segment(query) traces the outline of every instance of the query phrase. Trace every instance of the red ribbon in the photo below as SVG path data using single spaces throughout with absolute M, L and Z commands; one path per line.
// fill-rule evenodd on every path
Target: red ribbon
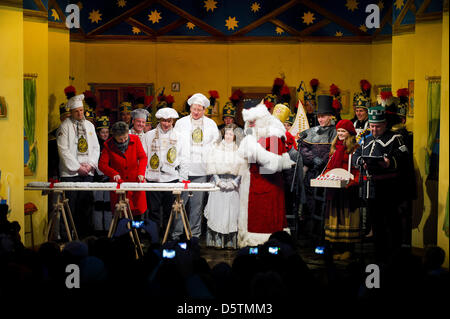
M 54 187 L 54 183 L 58 183 L 60 182 L 56 179 L 50 178 L 49 180 L 50 184 L 49 188 L 53 189 Z
M 184 189 L 188 189 L 188 184 L 192 181 L 187 180 L 183 180 L 182 183 L 186 184 L 184 185 Z
M 120 189 L 120 187 L 121 183 L 125 182 L 121 179 L 119 179 L 119 181 L 117 183 L 117 187 L 115 188 Z

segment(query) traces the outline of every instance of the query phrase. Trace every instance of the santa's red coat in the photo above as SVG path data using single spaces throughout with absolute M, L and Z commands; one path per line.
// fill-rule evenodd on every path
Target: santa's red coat
M 109 177 L 112 182 L 115 175 L 119 175 L 124 182 L 138 182 L 138 175 L 145 176 L 145 172 L 147 163 L 147 157 L 140 140 L 138 136 L 130 134 L 129 137 L 129 142 L 127 150 L 123 153 L 118 149 L 114 142 L 113 138 L 108 139 L 105 143 L 99 161 L 99 170 Z M 127 192 L 127 197 L 129 200 L 131 210 L 134 215 L 141 215 L 146 211 L 147 207 L 146 197 L 144 191 L 135 191 L 133 192 Z M 112 211 L 114 211 L 115 205 L 117 203 L 118 197 L 115 192 L 111 192 L 111 199 Z
M 253 162 L 250 166 L 250 182 L 248 206 L 248 231 L 255 233 L 271 233 L 282 230 L 287 226 L 282 175 L 280 171 L 272 174 L 260 174 L 260 165 Z M 281 156 L 286 150 L 284 142 L 279 137 L 271 136 L 273 137 L 261 138 L 257 141 L 265 150 Z

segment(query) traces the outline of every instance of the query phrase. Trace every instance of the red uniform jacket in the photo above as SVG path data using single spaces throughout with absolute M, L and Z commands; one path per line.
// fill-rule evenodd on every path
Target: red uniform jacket
M 256 233 L 271 233 L 283 230 L 287 225 L 285 210 L 284 194 L 282 174 L 280 171 L 273 174 L 260 174 L 260 165 L 253 163 L 250 166 L 250 183 L 248 209 L 248 231 Z M 272 152 L 278 155 L 281 155 L 286 152 L 285 144 L 280 138 L 273 136 L 272 137 L 262 138 L 257 141 L 269 152 Z
M 124 182 L 138 182 L 138 175 L 145 176 L 145 172 L 147 163 L 147 157 L 140 140 L 138 136 L 130 134 L 129 137 L 129 142 L 127 150 L 123 153 L 118 149 L 114 142 L 113 138 L 109 138 L 105 143 L 99 161 L 99 170 L 101 171 L 113 181 L 114 176 L 119 175 Z M 127 192 L 127 198 L 129 199 L 130 205 L 133 215 L 141 215 L 146 211 L 147 207 L 146 197 L 144 191 L 136 191 L 134 192 Z M 112 210 L 113 212 L 117 201 L 117 196 L 115 192 L 111 192 L 111 200 Z

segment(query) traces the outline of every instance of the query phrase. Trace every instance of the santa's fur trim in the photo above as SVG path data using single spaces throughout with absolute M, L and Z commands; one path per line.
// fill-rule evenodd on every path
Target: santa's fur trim
M 257 139 L 274 136 L 281 138 L 286 138 L 286 130 L 284 126 L 279 119 L 269 114 L 261 118 L 256 119 L 255 126 L 251 128 L 253 132 L 252 133 Z M 249 129 L 248 122 L 245 123 L 244 131 L 247 132 L 247 129 Z
M 256 138 L 252 135 L 247 135 L 241 142 L 238 152 L 240 156 L 247 160 L 248 163 L 256 163 L 261 166 L 260 174 L 272 174 L 276 172 L 280 172 L 284 169 L 289 169 L 294 163 L 290 158 L 287 152 L 280 155 L 267 150 L 260 144 L 257 142 Z
M 244 109 L 242 110 L 242 114 L 244 121 L 251 121 L 271 115 L 268 110 L 265 104 L 259 104 L 256 106 L 248 109 Z

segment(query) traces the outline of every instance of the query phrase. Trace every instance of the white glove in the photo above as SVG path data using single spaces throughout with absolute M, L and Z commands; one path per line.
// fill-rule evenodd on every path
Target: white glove
M 226 190 L 227 188 L 226 182 L 222 181 L 224 180 L 219 180 L 216 185 L 222 190 Z
M 235 184 L 234 186 L 233 181 L 229 181 L 228 183 L 227 181 L 227 190 L 230 190 L 231 191 L 235 189 Z
M 233 179 L 230 183 L 233 185 L 233 189 L 238 189 L 238 185 Z

